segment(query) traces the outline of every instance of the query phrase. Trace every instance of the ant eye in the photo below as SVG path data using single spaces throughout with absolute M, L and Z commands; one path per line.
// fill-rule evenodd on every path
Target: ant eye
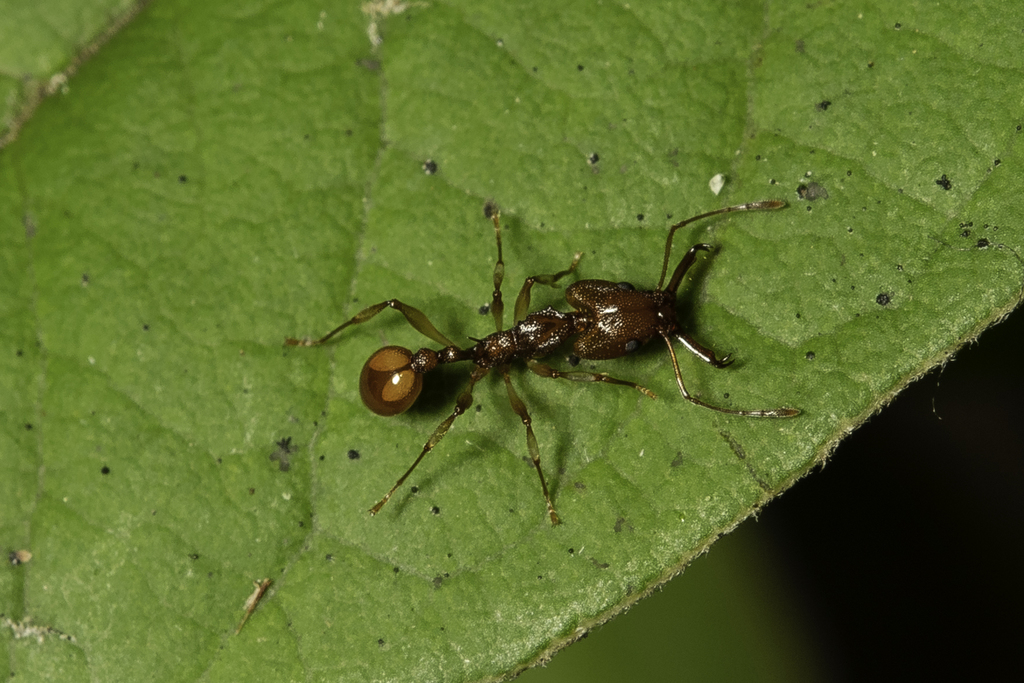
M 365 405 L 376 414 L 384 416 L 392 416 L 402 413 L 414 403 L 422 388 L 422 375 L 413 371 L 410 366 L 412 354 L 408 349 L 396 346 L 387 346 L 373 353 L 363 367 L 360 378 L 360 395 Z

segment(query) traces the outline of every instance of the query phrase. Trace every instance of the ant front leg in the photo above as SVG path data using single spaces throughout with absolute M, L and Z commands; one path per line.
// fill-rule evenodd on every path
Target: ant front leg
M 654 393 L 645 387 L 630 381 L 614 378 L 604 373 L 593 373 L 582 371 L 561 371 L 533 359 L 528 359 L 527 364 L 530 370 L 541 377 L 556 379 L 560 378 L 578 382 L 600 382 L 631 387 L 636 389 L 650 398 L 655 399 L 658 397 Z
M 539 477 L 546 503 L 552 526 L 560 524 L 560 519 L 553 505 L 541 467 L 539 449 L 532 425 L 532 420 L 524 403 L 515 391 L 510 379 L 508 365 L 499 367 L 506 385 L 509 401 L 513 410 L 520 418 L 526 429 L 528 451 Z
M 369 510 L 371 516 L 376 515 L 389 500 L 394 493 L 412 473 L 423 459 L 444 437 L 456 419 L 467 411 L 472 404 L 472 392 L 475 385 L 478 381 L 488 374 L 489 369 L 477 366 L 472 371 L 468 387 L 460 394 L 452 414 L 439 425 L 425 444 L 421 452 L 412 465 L 397 481 L 385 496 Z
M 391 299 L 366 308 L 347 321 L 317 340 L 286 338 L 285 344 L 295 346 L 315 346 L 323 344 L 348 327 L 369 321 L 386 308 L 394 309 L 402 313 L 411 326 L 425 336 L 447 347 L 456 345 L 452 341 L 438 331 L 423 312 L 396 299 Z

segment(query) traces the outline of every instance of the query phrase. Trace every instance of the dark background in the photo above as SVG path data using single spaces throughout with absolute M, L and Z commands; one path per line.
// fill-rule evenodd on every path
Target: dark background
M 862 680 L 870 677 L 992 680 L 1020 676 L 1020 655 L 1024 633 L 1024 363 L 1024 311 L 1019 310 L 958 354 L 954 361 L 910 386 L 889 406 L 844 441 L 827 464 L 766 508 L 758 525 L 773 544 L 811 626 L 818 631 L 831 679 Z
M 1020 648 L 1024 638 L 1024 345 L 1024 310 L 1020 310 L 958 353 L 954 360 L 908 387 L 895 401 L 842 442 L 829 461 L 718 543 L 662 591 L 558 654 L 547 668 L 529 671 L 520 678 L 527 683 L 642 679 L 646 681 L 815 680 L 1006 680 L 1020 677 Z

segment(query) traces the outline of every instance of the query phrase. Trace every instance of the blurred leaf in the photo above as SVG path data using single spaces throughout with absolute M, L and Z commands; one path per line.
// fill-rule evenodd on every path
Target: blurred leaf
M 71 2 L 56 0 L 39 0 L 29 3 L 16 0 L 0 0 L 0 132 L 0 145 L 5 144 L 16 135 L 20 126 L 44 96 L 66 90 L 69 77 L 73 75 L 82 61 L 90 56 L 144 5 L 144 0 L 91 0 Z
M 633 6 L 414 2 L 393 16 L 363 12 L 355 2 L 328 8 L 283 3 L 238 8 L 182 1 L 153 4 L 81 69 L 66 92 L 47 101 L 0 158 L 4 329 L 0 525 L 7 546 L 32 550 L 32 563 L 0 573 L 0 610 L 16 623 L 28 618 L 75 639 L 20 640 L 1 655 L 20 678 L 462 680 L 494 679 L 538 661 L 643 596 L 826 456 L 837 440 L 914 378 L 1017 305 L 1021 290 L 1020 105 L 1019 8 L 991 6 L 951 30 L 941 9 L 910 17 L 836 4 L 821 8 Z M 681 309 L 696 338 L 738 362 L 724 371 L 681 357 L 689 389 L 710 403 L 737 408 L 800 407 L 801 417 L 784 421 L 746 419 L 705 411 L 677 397 L 668 356 L 657 346 L 593 368 L 646 385 L 661 396 L 654 402 L 624 388 L 544 381 L 517 368 L 514 380 L 534 419 L 545 471 L 565 525 L 551 529 L 519 425 L 498 378 L 479 383 L 474 405 L 376 519 L 365 513 L 408 466 L 468 380 L 464 366 L 433 372 L 418 406 L 391 421 L 368 414 L 356 396 L 360 364 L 380 343 L 425 344 L 400 316 L 384 314 L 325 348 L 281 350 L 285 335 L 320 335 L 367 305 L 394 297 L 421 308 L 444 333 L 461 342 L 488 334 L 494 235 L 481 207 L 491 197 L 503 207 L 507 303 L 527 275 L 558 271 L 584 249 L 578 275 L 655 286 L 668 224 L 719 205 L 774 197 L 789 199 L 790 210 L 697 223 L 677 236 L 676 255 L 698 240 L 720 247 L 687 279 Z M 233 635 L 255 579 L 275 582 L 239 636 Z M 559 290 L 534 291 L 534 308 L 560 304 Z M 717 172 L 728 177 L 723 197 L 706 189 Z M 814 202 L 799 199 L 798 188 L 813 183 Z

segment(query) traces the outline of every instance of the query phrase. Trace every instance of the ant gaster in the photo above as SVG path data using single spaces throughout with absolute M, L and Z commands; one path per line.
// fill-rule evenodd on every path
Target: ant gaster
M 779 209 L 786 205 L 784 201 L 768 200 L 717 209 L 682 221 L 670 227 L 658 288 L 649 291 L 637 290 L 630 283 L 599 280 L 579 280 L 566 288 L 566 300 L 575 310 L 563 313 L 550 307 L 529 314 L 531 291 L 534 284 L 553 285 L 575 270 L 583 252 L 577 253 L 568 268 L 557 273 L 526 278 L 515 303 L 513 327 L 504 330 L 501 287 L 504 276 L 499 209 L 489 202 L 484 214 L 493 221 L 498 256 L 494 270 L 491 310 L 498 330 L 464 349 L 437 330 L 422 311 L 394 298 L 367 308 L 316 341 L 287 338 L 287 345 L 312 346 L 323 344 L 348 327 L 367 322 L 388 307 L 401 312 L 413 328 L 444 347 L 437 351 L 424 348 L 414 353 L 403 347 L 389 345 L 372 354 L 361 371 L 360 395 L 367 408 L 382 416 L 395 416 L 410 407 L 422 389 L 422 375 L 443 364 L 467 361 L 474 363 L 467 388 L 459 395 L 453 412 L 436 428 L 409 469 L 397 481 L 390 491 L 368 511 L 376 515 L 424 458 L 442 440 L 456 419 L 471 407 L 473 387 L 495 367 L 502 376 L 512 409 L 525 425 L 528 451 L 539 478 L 552 525 L 559 522 L 541 467 L 539 449 L 528 410 L 511 383 L 509 372 L 511 362 L 523 359 L 531 371 L 541 377 L 586 382 L 600 382 L 631 387 L 653 399 L 656 395 L 645 387 L 601 373 L 558 370 L 538 361 L 574 336 L 573 353 L 581 359 L 608 360 L 632 352 L 657 335 L 666 342 L 680 394 L 690 402 L 723 413 L 750 417 L 787 418 L 800 414 L 797 409 L 733 410 L 711 405 L 691 395 L 685 388 L 672 342 L 676 340 L 703 361 L 719 369 L 732 363 L 730 354 L 720 358 L 682 330 L 675 311 L 677 290 L 699 252 L 712 250 L 708 244 L 695 244 L 683 257 L 664 286 L 675 231 L 698 220 L 729 212 Z

